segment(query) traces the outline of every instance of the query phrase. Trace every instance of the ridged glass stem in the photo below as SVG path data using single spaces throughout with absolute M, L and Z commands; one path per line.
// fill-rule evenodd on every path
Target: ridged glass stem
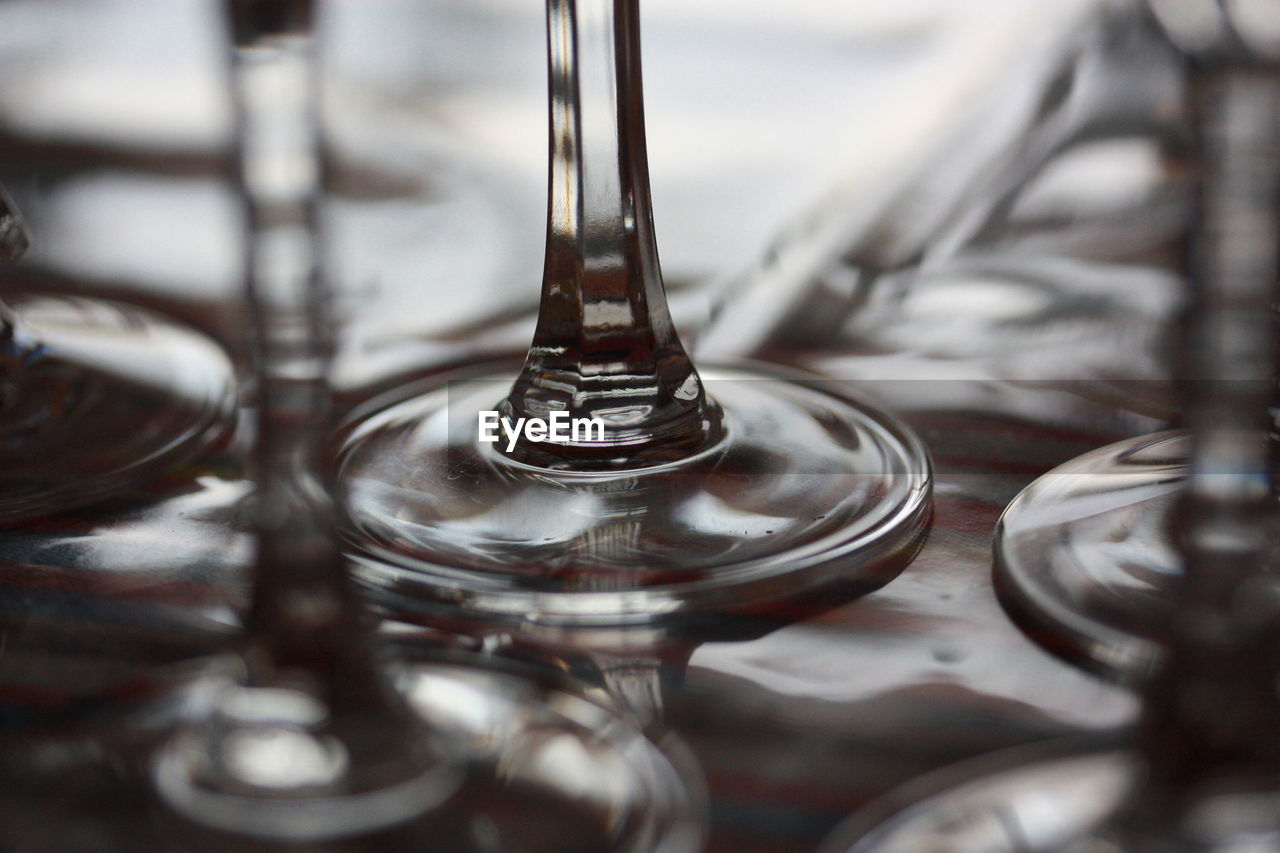
M 500 410 L 505 417 L 547 418 L 552 411 L 566 411 L 571 418 L 600 418 L 605 438 L 559 444 L 522 441 L 512 455 L 533 464 L 608 467 L 648 464 L 685 457 L 719 436 L 719 414 L 706 398 L 701 382 L 677 335 L 667 307 L 652 222 L 642 96 L 638 0 L 546 0 L 550 99 L 550 159 L 547 236 L 540 314 L 526 366 Z

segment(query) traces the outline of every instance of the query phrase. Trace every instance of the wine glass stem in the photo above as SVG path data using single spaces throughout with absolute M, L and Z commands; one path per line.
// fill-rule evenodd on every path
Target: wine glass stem
M 502 408 L 505 416 L 545 418 L 553 411 L 566 411 L 571 418 L 601 419 L 605 436 L 603 454 L 636 462 L 674 458 L 696 451 L 719 436 L 719 414 L 707 401 L 701 382 L 677 335 L 666 301 L 652 222 L 641 77 L 638 0 L 547 0 L 550 149 L 548 221 L 540 313 L 531 350 L 524 369 Z M 533 462 L 578 456 L 592 447 L 580 444 L 557 445 L 524 441 L 514 453 Z
M 1169 792 L 1183 791 L 1210 768 L 1280 770 L 1280 752 L 1269 733 L 1280 721 L 1280 705 L 1274 689 L 1277 613 L 1263 582 L 1276 523 L 1268 432 L 1277 341 L 1270 306 L 1276 295 L 1280 186 L 1280 77 L 1270 71 L 1228 66 L 1193 69 L 1192 90 L 1204 170 L 1192 267 L 1196 303 L 1191 329 L 1187 418 L 1192 444 L 1192 464 L 1186 497 L 1182 506 L 1186 572 L 1178 594 L 1167 672 L 1155 680 L 1148 700 L 1148 752 L 1153 762 L 1153 783 Z
M 601 672 L 607 690 L 620 707 L 642 728 L 662 727 L 664 714 L 663 684 L 664 660 L 656 653 L 638 653 L 618 655 L 602 653 L 595 655 L 595 661 Z
M 332 466 L 325 452 L 333 405 L 329 379 L 334 343 L 329 294 L 321 268 L 319 209 L 322 181 L 311 0 L 227 0 L 235 39 L 232 74 L 237 114 L 238 172 L 247 226 L 246 283 L 255 364 L 257 425 L 254 519 L 258 545 L 246 631 L 251 682 L 269 683 L 287 673 L 301 676 L 323 692 L 330 703 L 364 703 L 370 713 L 389 701 L 362 625 L 360 605 L 335 533 Z
M 1239 603 L 1240 585 L 1256 577 L 1268 544 L 1264 521 L 1272 514 L 1268 412 L 1274 389 L 1272 373 L 1278 346 L 1270 307 L 1276 296 L 1280 185 L 1280 78 L 1274 72 L 1233 69 L 1198 73 L 1195 89 L 1205 170 L 1192 269 L 1198 288 L 1191 343 L 1190 388 L 1187 410 L 1192 446 L 1187 537 L 1188 570 L 1185 592 L 1189 605 L 1231 615 Z

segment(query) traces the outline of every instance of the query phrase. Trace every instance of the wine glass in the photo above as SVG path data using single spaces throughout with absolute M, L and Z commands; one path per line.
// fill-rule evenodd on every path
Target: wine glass
M 1192 69 L 1204 167 L 1201 214 L 1197 222 L 1195 279 L 1200 306 L 1190 330 L 1189 473 L 1174 510 L 1181 572 L 1173 584 L 1159 668 L 1144 688 L 1146 702 L 1135 748 L 1121 749 L 1119 743 L 1042 745 L 946 772 L 897 795 L 838 833 L 826 849 L 864 853 L 897 850 L 1225 851 L 1270 850 L 1280 845 L 1280 758 L 1273 735 L 1280 720 L 1280 693 L 1276 689 L 1280 644 L 1280 601 L 1273 578 L 1277 521 L 1267 408 L 1274 390 L 1268 374 L 1278 340 L 1267 313 L 1274 295 L 1280 176 L 1274 152 L 1280 139 L 1278 52 L 1258 51 L 1242 6 L 1161 4 L 1176 34 L 1189 21 L 1194 47 Z
M 889 580 L 919 547 L 926 527 L 931 479 L 927 453 L 918 439 L 897 420 L 829 381 L 756 365 L 694 368 L 668 314 L 654 234 L 645 143 L 638 3 L 633 0 L 549 0 L 547 7 L 550 104 L 550 153 L 547 237 L 538 323 L 524 367 L 485 367 L 425 378 L 354 411 L 341 435 L 341 478 L 346 490 L 347 536 L 362 579 L 390 595 L 390 606 L 412 611 L 425 604 L 502 619 L 553 625 L 641 624 L 694 612 L 740 608 L 840 579 L 869 590 Z
M 386 670 L 378 659 L 333 526 L 326 448 L 332 397 L 328 382 L 333 336 L 320 260 L 319 202 L 321 166 L 314 82 L 313 4 L 307 0 L 228 0 L 226 7 L 236 43 L 231 68 L 237 111 L 239 180 L 247 227 L 245 260 L 256 395 L 255 490 L 251 512 L 256 543 L 252 600 L 237 651 L 144 689 L 114 724 L 10 745 L 0 753 L 0 836 L 43 849 L 50 836 L 69 846 L 88 843 L 96 851 L 151 849 L 354 851 L 400 849 L 561 851 L 687 851 L 699 846 L 699 785 L 676 743 L 657 744 L 610 708 L 548 674 L 419 650 L 410 661 Z
M 1189 439 L 1184 431 L 1168 431 L 1124 440 L 1069 461 L 1035 481 L 1009 505 L 1000 522 L 995 544 L 995 578 L 1003 602 L 1033 638 L 1091 669 L 1120 680 L 1143 679 L 1157 667 L 1161 626 L 1171 618 L 1173 584 L 1181 572 L 1179 498 L 1184 494 L 1192 467 Z M 1278 232 L 1276 216 L 1263 189 L 1272 178 L 1263 164 L 1257 187 L 1227 170 L 1269 158 L 1267 137 L 1275 128 L 1250 127 L 1248 115 L 1264 116 L 1275 110 L 1275 96 L 1261 78 L 1253 89 L 1235 94 L 1241 115 L 1215 115 L 1205 122 L 1206 112 L 1217 108 L 1208 100 L 1223 97 L 1213 85 L 1213 72 L 1198 66 L 1192 74 L 1193 108 L 1202 120 L 1201 160 L 1223 171 L 1210 177 L 1199 216 L 1210 219 L 1225 202 L 1213 193 L 1216 186 L 1240 211 L 1234 230 L 1255 229 L 1273 235 Z M 1167 0 L 1148 4 L 1174 42 L 1205 65 L 1223 61 L 1268 65 L 1277 51 L 1266 27 L 1241 6 L 1224 12 L 1204 3 Z M 1198 278 L 1212 274 L 1264 277 L 1274 274 L 1274 254 L 1233 255 L 1234 269 L 1205 270 L 1206 258 L 1196 257 Z M 1255 394 L 1267 395 L 1268 378 L 1236 366 L 1223 379 L 1239 386 L 1252 376 Z M 1194 293 L 1192 311 L 1204 311 L 1211 296 Z M 1201 345 L 1222 345 L 1211 331 L 1203 331 Z M 1271 353 L 1259 353 L 1259 365 L 1272 365 Z M 1219 151 L 1229 141 L 1242 147 L 1238 151 Z M 1265 308 L 1250 322 L 1267 322 Z M 1190 384 L 1199 386 L 1206 377 L 1191 375 Z
M 235 405 L 234 373 L 229 360 L 215 342 L 150 310 L 106 300 L 43 294 L 18 294 L 0 304 L 0 502 L 0 524 L 92 503 L 106 496 L 126 492 L 185 462 L 224 436 L 230 428 Z M 0 187 L 0 261 L 15 261 L 30 242 L 15 204 Z

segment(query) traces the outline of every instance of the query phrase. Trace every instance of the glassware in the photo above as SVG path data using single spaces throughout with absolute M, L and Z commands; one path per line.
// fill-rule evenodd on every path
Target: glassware
M 529 355 L 517 377 L 486 367 L 431 378 L 378 399 L 354 414 L 343 434 L 341 478 L 347 491 L 348 535 L 362 578 L 413 608 L 416 599 L 498 618 L 556 624 L 642 623 L 682 613 L 747 606 L 838 579 L 872 589 L 890 579 L 919 547 L 928 517 L 930 478 L 928 456 L 918 439 L 896 420 L 827 381 L 754 365 L 694 369 L 675 331 L 666 304 L 652 224 L 641 86 L 638 4 L 633 0 L 550 0 L 547 5 L 550 96 L 550 166 L 547 239 L 539 320 Z M 549 441 L 535 430 L 489 444 L 478 437 L 483 412 L 498 434 L 522 423 L 596 425 Z
M 1242 7 L 1172 2 L 1158 5 L 1176 36 L 1185 21 L 1191 25 L 1192 74 L 1205 172 L 1195 250 L 1196 311 L 1188 344 L 1191 387 L 1187 405 L 1189 472 L 1172 513 L 1182 570 L 1170 590 L 1159 667 L 1145 686 L 1144 712 L 1135 747 L 1125 750 L 1114 744 L 1037 745 L 1026 751 L 944 773 L 888 800 L 832 839 L 830 851 L 1069 851 L 1262 851 L 1280 847 L 1280 755 L 1273 736 L 1280 721 L 1280 696 L 1276 689 L 1280 605 L 1273 577 L 1277 521 L 1268 409 L 1274 390 L 1270 374 L 1278 339 L 1268 310 L 1275 294 L 1280 174 L 1277 158 L 1280 50 L 1257 48 Z M 1092 508 L 1105 501 L 1106 478 L 1084 476 L 1077 498 Z M 1139 475 L 1112 487 L 1120 492 L 1150 484 Z
M 388 672 L 377 657 L 334 527 L 327 448 L 332 401 L 328 381 L 333 337 L 320 255 L 319 200 L 321 174 L 310 0 L 227 0 L 235 43 L 232 72 L 237 107 L 239 176 L 247 226 L 246 277 L 256 381 L 256 490 L 251 503 L 256 546 L 251 604 L 237 651 L 135 693 L 128 711 L 107 725 L 10 745 L 0 753 L 0 837 L 42 849 L 87 843 L 101 853 L 146 849 L 363 851 L 426 848 L 453 851 L 688 851 L 701 843 L 700 788 L 676 743 L 656 744 L 616 712 L 549 674 L 421 650 Z
M 1000 518 L 995 545 L 995 579 L 1002 603 L 1029 636 L 1072 661 L 1105 676 L 1123 681 L 1141 681 L 1158 667 L 1160 626 L 1170 617 L 1169 593 L 1181 572 L 1175 509 L 1185 487 L 1188 468 L 1187 437 L 1182 431 L 1167 431 L 1122 441 L 1080 456 L 1046 473 L 1018 495 Z
M 17 294 L 0 304 L 0 524 L 85 505 L 110 495 L 124 493 L 180 465 L 223 437 L 229 430 L 235 405 L 234 371 L 222 350 L 210 339 L 143 308 L 100 299 L 42 294 Z M 15 261 L 28 246 L 28 237 L 14 204 L 0 189 L 0 260 Z

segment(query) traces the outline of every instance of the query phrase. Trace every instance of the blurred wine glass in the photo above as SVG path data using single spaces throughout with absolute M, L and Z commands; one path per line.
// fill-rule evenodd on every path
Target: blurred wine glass
M 1144 686 L 1144 712 L 1135 744 L 1042 744 L 922 780 L 851 822 L 825 849 L 833 851 L 1007 850 L 1068 851 L 1243 851 L 1276 849 L 1280 842 L 1280 757 L 1273 737 L 1280 720 L 1277 668 L 1280 662 L 1280 599 L 1274 579 L 1277 522 L 1270 421 L 1277 333 L 1269 311 L 1275 297 L 1280 201 L 1280 123 L 1276 119 L 1280 88 L 1275 41 L 1268 52 L 1244 7 L 1172 0 L 1153 4 L 1189 58 L 1203 172 L 1199 215 L 1195 222 L 1194 313 L 1187 342 L 1189 466 L 1169 521 L 1181 570 L 1168 588 L 1158 665 Z M 1142 477 L 1080 476 L 1074 499 L 1086 508 L 1108 511 L 1106 493 L 1150 487 Z M 1049 502 L 1038 509 L 1060 519 L 1061 505 Z
M 1142 680 L 1158 668 L 1161 636 L 1175 612 L 1187 521 L 1178 511 L 1195 468 L 1191 438 L 1185 431 L 1167 431 L 1128 439 L 1070 460 L 1025 488 L 1000 519 L 995 548 L 997 588 L 1010 609 L 1032 637 L 1093 670 L 1119 680 Z M 1276 130 L 1265 123 L 1280 99 L 1274 69 L 1277 51 L 1268 26 L 1240 3 L 1220 8 L 1194 0 L 1166 0 L 1148 6 L 1173 43 L 1193 58 L 1188 91 L 1203 184 L 1192 220 L 1201 237 L 1191 256 L 1193 287 L 1189 302 L 1192 316 L 1211 312 L 1234 331 L 1196 326 L 1182 359 L 1189 397 L 1238 394 L 1260 412 L 1270 400 L 1275 354 L 1260 346 L 1249 350 L 1242 329 L 1270 321 L 1266 305 L 1256 302 L 1244 309 L 1235 296 L 1221 296 L 1205 282 L 1218 277 L 1260 282 L 1275 278 L 1276 258 L 1272 245 L 1280 228 L 1273 206 Z M 1199 350 L 1237 346 L 1232 361 L 1213 375 L 1197 372 Z M 1210 235 L 1222 243 L 1205 247 L 1212 228 L 1230 236 Z M 1220 306 L 1215 300 L 1236 300 Z

